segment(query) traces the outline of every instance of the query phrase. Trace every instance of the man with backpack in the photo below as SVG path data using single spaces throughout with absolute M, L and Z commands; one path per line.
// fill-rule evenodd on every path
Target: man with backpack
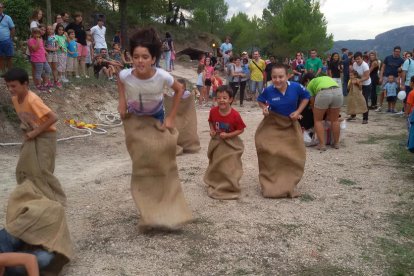
M 266 65 L 265 61 L 264 60 L 260 58 L 259 51 L 255 50 L 252 55 L 252 59 L 249 64 L 250 76 L 250 93 L 252 93 L 256 99 L 258 95 L 262 93 L 264 85 L 264 75 L 263 73 L 265 69 Z

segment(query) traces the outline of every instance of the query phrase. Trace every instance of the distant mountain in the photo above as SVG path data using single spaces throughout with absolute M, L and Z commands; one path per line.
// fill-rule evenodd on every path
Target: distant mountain
M 380 34 L 375 37 L 375 39 L 361 40 L 347 40 L 335 41 L 333 47 L 330 52 L 340 52 L 340 48 L 348 48 L 349 50 L 354 52 L 359 51 L 369 51 L 373 50 L 378 53 L 379 57 L 383 58 L 388 55 L 392 54 L 393 48 L 398 45 L 402 48 L 402 52 L 405 51 L 413 51 L 414 47 L 414 26 L 405 26 L 388 31 Z

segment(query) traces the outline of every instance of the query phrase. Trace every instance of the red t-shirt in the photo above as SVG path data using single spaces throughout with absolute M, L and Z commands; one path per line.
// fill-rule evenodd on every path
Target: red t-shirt
M 414 108 L 414 88 L 409 94 L 407 98 L 407 103 L 410 104 L 410 108 L 409 113 L 411 114 L 413 112 Z
M 225 116 L 221 115 L 219 111 L 219 107 L 213 107 L 210 111 L 210 113 L 208 121 L 214 125 L 217 133 L 225 132 L 228 133 L 232 132 L 236 130 L 243 130 L 246 126 L 243 121 L 240 115 L 235 109 L 231 108 L 231 112 L 227 115 Z

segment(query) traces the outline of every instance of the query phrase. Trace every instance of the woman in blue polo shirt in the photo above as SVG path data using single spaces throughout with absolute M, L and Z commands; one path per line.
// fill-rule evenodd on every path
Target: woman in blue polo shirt
M 255 141 L 259 164 L 259 180 L 263 196 L 273 198 L 289 197 L 292 198 L 299 195 L 295 190 L 296 186 L 302 178 L 304 171 L 306 157 L 306 153 L 301 128 L 297 120 L 301 118 L 301 113 L 308 103 L 310 98 L 310 94 L 303 86 L 298 83 L 288 81 L 288 72 L 286 67 L 282 64 L 278 64 L 273 66 L 271 73 L 272 85 L 266 88 L 257 100 L 263 111 L 264 117 L 256 132 Z

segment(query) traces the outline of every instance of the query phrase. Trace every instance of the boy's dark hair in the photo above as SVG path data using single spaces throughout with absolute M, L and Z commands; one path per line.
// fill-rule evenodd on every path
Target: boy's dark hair
M 414 76 L 411 76 L 410 81 L 412 83 L 414 83 Z
M 396 46 L 392 49 L 395 51 L 396 50 L 400 50 L 401 52 L 401 47 L 400 46 Z
M 150 27 L 151 28 L 143 28 L 138 30 L 130 39 L 130 54 L 133 55 L 134 49 L 137 47 L 143 47 L 147 48 L 153 58 L 159 59 L 161 55 L 161 50 L 162 44 L 154 28 Z
M 224 92 L 227 93 L 230 98 L 233 98 L 233 92 L 232 88 L 228 85 L 222 85 L 217 88 L 216 93 Z
M 288 72 L 288 66 L 284 64 L 280 63 L 276 63 L 276 64 L 272 66 L 272 71 L 275 69 L 284 69 L 287 76 Z
M 69 29 L 67 32 L 68 36 L 73 33 L 74 33 L 76 32 L 72 29 Z
M 183 85 L 184 90 L 188 89 L 186 87 L 186 80 L 182 78 L 178 78 L 180 79 L 177 79 L 177 83 L 178 82 Z
M 97 22 L 104 22 L 103 16 L 99 16 L 97 19 Z
M 307 72 L 309 73 L 304 74 L 301 80 L 301 84 L 304 85 L 316 77 L 315 76 L 312 72 Z
M 82 13 L 80 12 L 76 12 L 74 13 L 73 14 L 73 18 L 76 18 L 82 16 Z
M 24 69 L 18 68 L 17 67 L 11 69 L 4 74 L 2 76 L 6 82 L 17 81 L 21 84 L 29 83 L 29 78 L 28 74 Z
M 359 51 L 355 53 L 354 56 L 355 60 L 357 57 L 361 57 L 362 59 L 363 56 L 361 52 Z

